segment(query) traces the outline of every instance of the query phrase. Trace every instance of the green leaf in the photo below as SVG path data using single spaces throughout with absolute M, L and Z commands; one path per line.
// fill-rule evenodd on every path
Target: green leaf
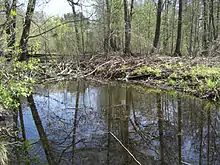
M 13 16 L 16 16 L 16 11 L 12 10 L 10 14 Z

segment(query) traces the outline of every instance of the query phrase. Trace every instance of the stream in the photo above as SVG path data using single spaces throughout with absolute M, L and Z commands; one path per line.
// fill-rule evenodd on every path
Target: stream
M 101 85 L 93 82 L 81 81 L 69 81 L 52 84 L 43 85 L 36 89 L 33 95 L 34 103 L 38 111 L 32 111 L 28 105 L 26 99 L 22 98 L 23 119 L 26 137 L 29 146 L 27 151 L 32 164 L 54 164 L 67 165 L 71 164 L 80 165 L 134 165 L 138 164 L 145 165 L 174 165 L 178 164 L 189 165 L 220 165 L 220 108 L 212 103 L 172 91 L 162 91 L 137 85 L 133 85 L 114 83 L 106 85 Z M 26 162 L 20 157 L 20 162 Z M 15 159 L 13 164 L 17 164 Z

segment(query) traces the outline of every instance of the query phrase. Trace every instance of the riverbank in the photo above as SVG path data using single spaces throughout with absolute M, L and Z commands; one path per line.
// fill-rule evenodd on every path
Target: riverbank
M 144 85 L 168 90 L 172 89 L 197 96 L 197 97 L 214 101 L 218 101 L 220 97 L 220 56 L 210 57 L 198 57 L 194 58 L 184 57 L 174 57 L 157 55 L 147 56 L 140 56 L 136 57 L 132 56 L 126 56 L 110 55 L 108 56 L 93 56 L 92 58 L 84 59 L 78 61 L 60 62 L 56 62 L 49 71 L 46 76 L 48 78 L 66 77 L 71 78 L 79 78 L 94 79 L 99 81 L 114 80 L 140 84 Z

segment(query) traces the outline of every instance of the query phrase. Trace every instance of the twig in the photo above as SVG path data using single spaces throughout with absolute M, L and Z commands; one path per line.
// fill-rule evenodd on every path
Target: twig
M 142 165 L 141 164 L 135 157 L 123 144 L 112 132 L 109 132 L 120 144 L 130 155 L 138 165 Z

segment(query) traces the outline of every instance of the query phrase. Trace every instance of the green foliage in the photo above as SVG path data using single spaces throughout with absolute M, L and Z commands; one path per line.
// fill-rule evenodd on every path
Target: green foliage
M 135 74 L 142 75 L 148 75 L 157 76 L 157 77 L 161 75 L 161 70 L 159 69 L 154 69 L 151 67 L 149 67 L 145 65 L 146 66 L 136 68 L 134 71 Z
M 169 82 L 170 85 L 173 85 L 177 82 L 174 80 L 170 79 Z
M 20 62 L 16 60 L 12 60 L 9 64 L 5 64 L 5 60 L 4 58 L 0 58 L 0 67 L 2 68 L 0 72 L 0 77 L 2 81 L 0 83 L 0 99 L 1 104 L 4 109 L 12 109 L 18 106 L 19 105 L 16 100 L 15 98 L 17 98 L 21 96 L 26 96 L 30 94 L 32 90 L 33 86 L 35 82 L 34 77 L 38 70 L 38 60 L 33 59 L 28 62 Z
M 213 81 L 212 79 L 208 78 L 204 79 L 206 80 L 206 85 L 207 83 L 208 88 L 214 89 L 215 88 L 220 87 L 220 84 L 219 79 L 215 81 L 216 80 Z
M 10 16 L 16 16 L 17 15 L 16 11 L 12 10 L 10 14 L 12 15 Z

